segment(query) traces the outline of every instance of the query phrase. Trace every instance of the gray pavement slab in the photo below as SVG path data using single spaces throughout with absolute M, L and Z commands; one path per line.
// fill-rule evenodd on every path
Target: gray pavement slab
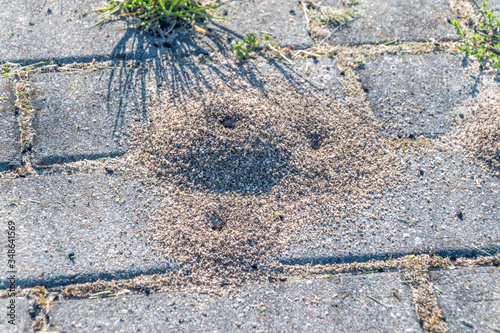
M 34 125 L 36 136 L 34 146 L 32 163 L 39 165 L 73 161 L 85 159 L 94 159 L 110 156 L 118 156 L 126 150 L 126 134 L 134 124 L 144 122 L 146 117 L 143 111 L 144 98 L 135 85 L 137 71 L 132 71 L 123 76 L 118 73 L 106 70 L 92 73 L 48 73 L 37 76 L 35 85 L 40 91 L 37 116 Z
M 221 45 L 202 34 L 195 34 L 191 37 L 189 31 L 185 29 L 180 32 L 178 40 L 165 44 L 142 29 L 135 29 L 132 22 L 124 20 L 116 20 L 104 24 L 101 28 L 93 26 L 100 14 L 93 9 L 105 7 L 109 2 L 101 0 L 72 1 L 68 0 L 29 0 L 20 2 L 1 2 L 0 21 L 0 61 L 31 63 L 42 61 L 64 64 L 75 62 L 90 62 L 94 59 L 99 61 L 110 60 L 120 62 L 127 59 L 142 61 L 146 59 L 159 58 L 163 55 L 179 59 L 185 58 L 195 54 L 205 54 L 221 50 Z
M 227 21 L 214 21 L 213 23 L 218 24 L 232 31 L 240 38 L 254 32 L 260 35 L 268 33 L 278 45 L 285 47 L 289 46 L 295 49 L 313 47 L 313 42 L 306 29 L 306 23 L 304 13 L 300 7 L 298 1 L 278 0 L 256 1 L 240 0 L 238 1 L 230 1 L 224 6 L 220 8 L 225 15 L 224 16 L 232 19 Z
M 5 86 L 8 83 L 7 80 L 0 80 L 0 172 L 20 165 L 20 150 L 18 125 L 14 110 L 12 106 L 11 98 L 10 94 L 6 91 Z
M 80 59 L 89 61 L 102 55 L 110 56 L 120 41 L 124 42 L 130 37 L 130 33 L 123 22 L 110 23 L 101 29 L 89 27 L 98 15 L 93 9 L 105 5 L 106 1 L 94 0 L 79 2 L 49 0 L 51 1 L 30 0 L 19 2 L 3 2 L 0 17 L 1 44 L 0 60 L 19 61 L 54 59 L 65 62 L 70 62 Z
M 461 269 L 449 271 L 440 271 L 432 272 L 432 276 L 434 283 L 439 306 L 442 310 L 448 324 L 450 332 L 495 332 L 500 330 L 500 268 L 496 267 L 477 267 L 479 268 Z
M 408 158 L 406 174 L 401 186 L 387 191 L 385 195 L 368 208 L 359 212 L 351 212 L 349 217 L 340 221 L 322 221 L 313 226 L 304 229 L 304 233 L 310 235 L 310 239 L 290 247 L 283 255 L 281 260 L 286 263 L 316 262 L 321 263 L 360 261 L 376 258 L 383 259 L 393 256 L 415 253 L 436 252 L 443 256 L 457 257 L 474 254 L 473 245 L 496 252 L 500 250 L 500 226 L 498 212 L 500 208 L 500 179 L 492 175 L 460 153 L 435 152 L 414 155 Z
M 76 300 L 55 302 L 51 311 L 51 323 L 58 332 L 95 332 L 104 331 L 124 332 L 142 330 L 151 332 L 168 331 L 197 332 L 210 331 L 261 331 L 284 332 L 298 331 L 319 332 L 332 331 L 361 332 L 421 332 L 413 307 L 409 290 L 401 281 L 398 273 L 387 273 L 370 275 L 337 277 L 320 280 L 306 280 L 273 284 L 257 285 L 242 288 L 229 295 L 214 296 L 203 294 L 185 292 L 162 294 L 152 294 L 148 296 L 129 296 L 112 299 Z M 373 300 L 370 296 L 395 307 L 387 307 Z
M 5 224 L 9 219 L 16 223 L 17 284 L 22 287 L 41 285 L 62 285 L 72 282 L 94 281 L 100 278 L 125 278 L 143 273 L 164 272 L 170 267 L 169 259 L 155 255 L 149 234 L 143 233 L 147 226 L 141 209 L 154 209 L 156 200 L 138 187 L 137 182 L 123 174 L 91 174 L 39 176 L 17 179 L 0 179 L 0 214 Z M 6 270 L 2 269 L 0 276 L 0 289 L 6 288 Z
M 401 137 L 416 136 L 434 137 L 446 134 L 459 118 L 458 107 L 475 96 L 480 88 L 480 77 L 478 72 L 474 72 L 463 65 L 461 56 L 456 56 L 439 53 L 439 54 L 405 55 L 388 55 L 366 60 L 358 72 L 363 86 L 375 116 L 381 122 L 384 133 L 395 134 Z
M 330 27 L 331 34 L 330 41 L 336 44 L 351 44 L 382 43 L 395 40 L 421 42 L 431 40 L 449 40 L 457 38 L 453 27 L 447 22 L 447 18 L 454 19 L 448 0 L 424 0 L 420 1 L 390 0 L 362 0 L 352 8 L 357 8 L 362 17 L 339 28 Z M 323 1 L 323 5 L 339 8 L 345 8 L 349 1 L 333 0 Z
M 0 306 L 2 309 L 2 318 L 0 322 L 0 332 L 14 332 L 19 333 L 32 332 L 31 326 L 32 320 L 29 314 L 28 309 L 28 300 L 24 297 L 18 297 L 14 298 L 0 298 Z M 13 322 L 10 323 L 8 322 L 14 318 L 6 315 L 12 311 L 6 307 L 11 306 L 14 304 L 15 310 L 15 318 Z M 11 300 L 14 300 L 14 303 L 11 303 Z
M 316 60 L 310 64 L 310 70 L 305 74 L 306 62 L 296 61 L 292 67 L 282 61 L 256 62 L 241 62 L 228 60 L 222 63 L 184 66 L 177 66 L 157 67 L 149 72 L 154 72 L 154 77 L 149 80 L 160 93 L 166 91 L 174 95 L 179 102 L 184 102 L 186 97 L 192 95 L 202 95 L 208 92 L 213 92 L 217 83 L 223 82 L 229 87 L 240 90 L 250 87 L 264 90 L 267 85 L 284 85 L 293 89 L 302 89 L 304 93 L 313 94 L 319 91 L 336 99 L 341 100 L 343 93 L 336 62 L 330 58 Z

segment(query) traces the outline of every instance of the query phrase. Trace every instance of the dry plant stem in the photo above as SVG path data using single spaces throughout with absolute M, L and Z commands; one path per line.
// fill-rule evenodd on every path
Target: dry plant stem
M 293 62 L 284 55 L 277 49 L 268 43 L 267 43 L 266 47 L 267 47 L 277 55 L 283 59 L 284 60 L 291 65 L 293 65 Z
M 301 5 L 303 9 L 306 21 L 306 25 L 309 25 L 310 21 L 308 14 L 308 10 L 306 4 L 305 6 L 304 0 L 301 0 Z

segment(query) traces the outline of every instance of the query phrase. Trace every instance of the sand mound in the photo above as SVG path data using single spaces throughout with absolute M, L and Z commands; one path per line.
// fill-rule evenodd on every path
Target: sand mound
M 155 238 L 163 251 L 172 259 L 192 265 L 190 270 L 203 269 L 205 278 L 200 280 L 198 272 L 195 284 L 237 284 L 267 276 L 276 264 L 275 260 L 293 240 L 305 239 L 308 235 L 301 232 L 306 224 L 318 224 L 348 215 L 355 205 L 365 205 L 397 178 L 394 159 L 387 141 L 380 133 L 374 121 L 361 110 L 353 112 L 327 94 L 292 88 L 268 78 L 260 87 L 233 89 L 221 82 L 213 91 L 179 97 L 168 93 L 158 97 L 149 113 L 150 126 L 146 132 L 139 133 L 135 142 L 136 147 L 129 158 L 135 163 L 141 163 L 153 175 L 150 186 L 164 198 L 163 206 L 153 214 Z

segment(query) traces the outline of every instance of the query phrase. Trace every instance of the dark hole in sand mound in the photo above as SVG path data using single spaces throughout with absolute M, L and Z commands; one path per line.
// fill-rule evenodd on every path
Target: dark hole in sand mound
M 271 110 L 265 109 L 268 102 L 258 94 L 247 94 L 245 98 L 240 98 L 236 95 L 222 95 L 210 93 L 201 98 L 194 98 L 180 108 L 170 108 L 161 113 L 158 128 L 153 121 L 156 141 L 152 147 L 153 161 L 162 161 L 153 169 L 170 182 L 199 191 L 207 190 L 216 193 L 237 192 L 241 194 L 251 194 L 268 193 L 272 188 L 280 183 L 285 176 L 295 169 L 290 165 L 291 152 L 296 144 L 297 138 L 287 139 L 281 126 L 284 120 L 278 116 L 271 120 Z M 165 119 L 172 122 L 172 126 L 165 126 Z M 300 138 L 306 139 L 303 135 L 297 133 Z M 275 115 L 279 110 L 272 110 Z
M 210 225 L 210 227 L 212 230 L 216 230 L 220 231 L 226 224 L 226 223 L 225 219 L 220 216 L 217 213 L 213 212 L 210 214 L 206 213 L 206 217 Z

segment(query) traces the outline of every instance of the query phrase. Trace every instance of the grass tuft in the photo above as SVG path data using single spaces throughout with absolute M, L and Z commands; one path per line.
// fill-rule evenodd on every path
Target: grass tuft
M 179 19 L 192 25 L 197 31 L 206 32 L 205 30 L 195 25 L 195 21 L 200 18 L 225 19 L 225 18 L 214 16 L 208 13 L 207 10 L 213 9 L 217 6 L 204 6 L 193 0 L 109 0 L 109 6 L 101 8 L 95 9 L 95 11 L 104 13 L 97 18 L 98 23 L 109 20 L 114 16 L 123 17 L 133 16 L 139 18 L 141 22 L 140 25 L 145 26 L 158 21 L 169 18 L 176 20 Z

